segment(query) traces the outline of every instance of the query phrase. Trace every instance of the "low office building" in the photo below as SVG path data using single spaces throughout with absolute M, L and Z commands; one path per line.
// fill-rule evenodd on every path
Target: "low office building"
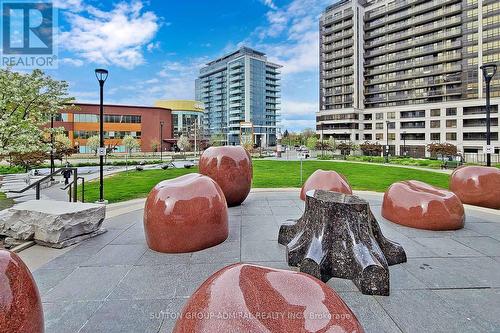
M 482 153 L 486 142 L 485 86 L 480 66 L 487 63 L 498 63 L 500 59 L 500 3 L 495 0 L 435 0 L 431 1 L 411 0 L 344 0 L 327 7 L 320 20 L 320 108 L 316 118 L 317 133 L 326 138 L 332 136 L 339 140 L 350 140 L 359 144 L 365 141 L 378 142 L 388 146 L 391 154 L 407 154 L 420 157 L 426 155 L 426 145 L 432 142 L 448 142 L 456 145 L 460 151 L 467 153 Z M 498 107 L 500 103 L 500 72 L 492 82 L 492 100 L 491 139 L 497 153 L 500 146 L 498 135 Z
M 205 107 L 205 121 L 206 135 L 212 137 L 216 135 L 223 137 L 223 144 L 234 145 L 241 144 L 240 135 L 247 135 L 249 131 L 253 134 L 254 144 L 258 146 L 272 146 L 276 144 L 276 131 L 279 120 L 280 98 L 280 65 L 269 62 L 265 54 L 246 47 L 243 47 L 236 51 L 210 62 L 200 70 L 199 76 L 196 82 L 196 99 L 202 101 Z
M 121 105 L 104 105 L 104 136 L 105 146 L 114 148 L 114 152 L 125 152 L 125 148 L 122 144 L 123 137 L 130 135 L 137 139 L 140 144 L 140 151 L 147 152 L 153 151 L 155 142 L 159 143 L 162 136 L 164 141 L 163 149 L 170 149 L 172 134 L 172 123 L 171 110 L 167 108 L 159 107 L 131 106 Z M 74 147 L 78 148 L 80 153 L 89 153 L 93 152 L 86 146 L 88 138 L 99 135 L 99 114 L 100 106 L 97 104 L 92 104 L 76 103 L 74 109 L 66 110 L 57 116 L 54 123 L 54 127 L 64 127 L 65 132 L 70 139 Z M 163 133 L 160 135 L 160 123 L 163 123 L 162 129 Z
M 158 107 L 170 109 L 172 113 L 172 117 L 173 139 L 177 139 L 182 135 L 194 140 L 195 135 L 198 138 L 203 138 L 204 129 L 203 128 L 204 108 L 203 103 L 193 100 L 160 100 L 155 102 L 155 107 Z

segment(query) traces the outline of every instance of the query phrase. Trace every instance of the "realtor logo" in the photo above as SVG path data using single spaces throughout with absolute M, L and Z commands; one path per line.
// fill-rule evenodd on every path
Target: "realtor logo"
M 57 58 L 54 53 L 55 49 L 54 45 L 57 15 L 51 2 L 27 2 L 16 0 L 2 1 L 1 14 L 2 42 L 1 67 L 8 66 L 19 68 L 56 68 L 55 63 Z

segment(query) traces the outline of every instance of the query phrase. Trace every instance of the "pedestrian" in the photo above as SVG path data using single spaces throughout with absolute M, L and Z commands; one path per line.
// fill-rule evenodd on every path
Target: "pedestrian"
M 66 163 L 65 168 L 62 172 L 62 174 L 65 180 L 65 185 L 68 185 L 69 183 L 69 179 L 72 175 L 72 170 L 68 168 L 70 167 L 69 163 Z

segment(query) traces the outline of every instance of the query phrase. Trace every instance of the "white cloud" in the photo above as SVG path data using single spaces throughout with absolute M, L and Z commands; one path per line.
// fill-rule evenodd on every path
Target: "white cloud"
M 80 67 L 84 65 L 84 61 L 80 59 L 72 58 L 64 58 L 59 60 L 59 63 L 66 64 L 76 67 Z
M 277 6 L 274 4 L 273 0 L 263 0 L 263 3 L 270 8 L 274 10 L 277 10 Z
M 281 106 L 282 112 L 288 116 L 296 116 L 311 115 L 315 113 L 318 109 L 318 102 L 296 101 L 287 99 L 283 102 Z
M 71 8 L 65 14 L 71 30 L 60 33 L 61 46 L 89 61 L 104 65 L 114 65 L 125 68 L 131 69 L 145 62 L 143 54 L 144 47 L 151 51 L 159 44 L 152 42 L 160 26 L 159 18 L 152 12 L 143 10 L 143 3 L 137 0 L 128 3 L 122 2 L 115 5 L 111 11 L 104 11 L 92 6 L 84 6 L 77 11 Z

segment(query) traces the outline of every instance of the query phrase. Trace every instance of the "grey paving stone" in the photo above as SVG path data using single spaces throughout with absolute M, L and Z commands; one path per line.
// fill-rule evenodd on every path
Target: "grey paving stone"
M 45 333 L 71 333 L 78 332 L 79 330 L 86 322 L 99 308 L 104 301 L 70 301 L 68 302 L 42 303 L 43 307 L 45 324 Z
M 373 296 L 364 295 L 359 292 L 338 292 L 339 295 L 349 307 L 365 330 L 365 333 L 385 333 L 383 332 L 392 333 L 402 332 L 401 331 L 392 320 L 379 303 L 375 300 Z
M 500 289 L 455 289 L 451 290 L 436 290 L 435 293 L 445 300 L 446 300 L 449 305 L 465 315 L 468 321 L 469 320 L 484 328 L 479 331 L 488 332 L 496 332 L 500 331 L 500 318 L 499 314 L 500 304 Z
M 405 264 L 401 264 L 399 265 L 389 266 L 390 280 L 390 290 L 397 290 L 404 289 L 408 290 L 415 289 L 425 289 L 426 285 L 418 279 L 407 270 L 405 268 Z
M 162 300 L 107 300 L 102 305 L 82 328 L 79 332 L 98 332 L 109 333 L 113 332 L 122 333 L 129 332 L 131 333 L 140 332 L 149 333 L 158 332 L 161 326 L 163 319 L 160 313 L 171 308 L 170 307 L 172 300 L 166 299 Z
M 140 259 L 142 255 L 146 252 L 147 248 L 145 244 L 129 244 L 125 245 L 119 244 L 110 244 L 106 246 L 94 256 L 88 260 L 81 264 L 81 266 L 100 266 L 123 265 L 133 265 Z
M 383 296 L 373 296 L 377 300 L 403 332 L 478 332 L 481 328 L 478 324 L 467 320 L 466 316 L 447 304 L 445 304 L 441 298 L 431 290 L 394 290 L 389 297 Z
M 106 232 L 100 235 L 90 239 L 86 240 L 68 252 L 68 254 L 73 255 L 77 255 L 92 256 L 99 252 L 102 248 L 108 244 L 121 234 L 124 230 L 115 229 L 111 229 Z
M 483 236 L 478 237 L 465 237 L 457 238 L 457 242 L 458 241 L 463 244 L 480 252 L 485 255 L 490 256 L 500 256 L 500 241 L 489 237 Z
M 416 241 L 405 236 L 397 237 L 393 236 L 388 238 L 397 242 L 402 245 L 408 258 L 431 257 L 438 257 L 438 255 L 429 248 L 417 242 Z
M 134 264 L 137 266 L 144 266 L 163 265 L 167 265 L 180 264 L 185 265 L 190 262 L 191 253 L 172 254 L 168 253 L 162 253 L 147 249 L 140 259 Z
M 453 239 L 447 237 L 435 238 L 422 238 L 418 237 L 412 239 L 428 248 L 433 252 L 437 254 L 441 257 L 465 257 L 484 256 L 479 252 L 474 250 Z
M 240 241 L 225 241 L 225 242 L 207 249 L 201 250 L 202 251 L 193 252 L 190 258 L 190 263 L 232 263 L 240 261 Z
M 270 261 L 278 261 L 286 262 L 285 250 L 286 251 L 284 246 L 279 245 L 277 241 L 262 240 L 254 241 L 249 241 L 242 239 L 241 246 L 241 260 L 245 262 L 250 261 L 257 261 L 261 262 Z
M 271 210 L 273 215 L 278 216 L 291 216 L 291 218 L 293 218 L 297 219 L 301 217 L 303 213 L 304 212 L 297 207 L 295 206 L 286 207 L 278 206 L 272 206 L 271 204 Z
M 359 291 L 359 290 L 356 286 L 351 280 L 347 279 L 335 278 L 331 278 L 327 283 L 328 285 L 338 292 L 342 292 Z
M 242 237 L 245 241 L 254 240 L 275 240 L 277 243 L 279 228 L 278 224 L 260 224 L 254 225 L 248 224 L 242 227 L 241 232 Z
M 138 228 L 128 228 L 111 242 L 110 244 L 144 244 L 146 243 L 144 231 Z
M 111 267 L 80 267 L 75 270 L 67 277 L 54 287 L 52 290 L 42 297 L 42 301 L 46 302 L 69 301 L 81 301 L 104 300 L 131 268 L 130 266 L 115 266 Z
M 497 211 L 496 213 L 483 211 L 482 209 L 478 209 L 466 208 L 466 221 L 471 222 L 500 222 L 499 216 Z
M 103 226 L 108 229 L 119 229 L 123 230 L 127 228 L 136 223 L 142 223 L 143 219 L 143 209 L 139 210 L 124 214 L 107 219 L 103 222 Z
M 73 272 L 77 268 L 64 268 L 60 269 L 39 269 L 33 272 L 33 276 L 37 285 L 40 295 L 44 295 L 59 283 Z
M 296 207 L 298 208 L 295 201 L 294 200 L 286 199 L 282 200 L 280 199 L 276 199 L 278 200 L 273 200 L 269 201 L 269 205 L 272 207 Z
M 274 218 L 272 215 L 266 216 L 250 216 L 246 215 L 248 216 L 242 216 L 241 223 L 242 226 L 250 225 L 267 224 L 274 224 L 275 222 Z
M 498 264 L 490 258 L 486 257 L 472 257 L 468 258 L 413 258 L 406 263 L 405 267 L 411 274 L 431 288 L 467 288 L 490 287 L 500 287 L 500 270 L 498 270 Z
M 500 223 L 473 223 L 469 224 L 466 224 L 467 228 L 471 229 L 481 235 L 490 237 L 500 241 Z
M 88 255 L 74 255 L 74 252 L 71 250 L 55 258 L 40 268 L 47 269 L 74 269 L 79 266 L 84 262 L 88 260 L 92 256 Z
M 226 241 L 240 241 L 241 235 L 241 216 L 230 216 L 229 219 L 228 225 L 229 229 L 229 233 L 228 238 Z
M 229 207 L 228 210 L 228 215 L 231 216 L 241 216 L 241 206 L 237 206 L 235 207 Z
M 166 299 L 175 297 L 176 289 L 180 279 L 183 275 L 184 271 L 188 265 L 160 265 L 158 266 L 134 266 L 109 296 L 109 299 L 119 299 L 123 300 L 132 299 Z
M 272 214 L 271 208 L 268 206 L 263 206 L 256 209 L 256 207 L 250 207 L 246 206 L 248 207 L 242 207 L 242 215 L 245 216 L 268 216 Z
M 163 317 L 162 325 L 159 332 L 162 333 L 171 333 L 175 325 L 177 319 L 180 317 L 182 309 L 188 298 L 175 298 L 172 299 L 168 309 L 164 310 L 159 315 Z
M 194 291 L 208 278 L 214 273 L 223 268 L 231 264 L 229 263 L 211 263 L 207 264 L 203 263 L 204 264 L 192 264 L 186 267 L 176 289 L 175 297 L 187 297 L 191 296 Z

